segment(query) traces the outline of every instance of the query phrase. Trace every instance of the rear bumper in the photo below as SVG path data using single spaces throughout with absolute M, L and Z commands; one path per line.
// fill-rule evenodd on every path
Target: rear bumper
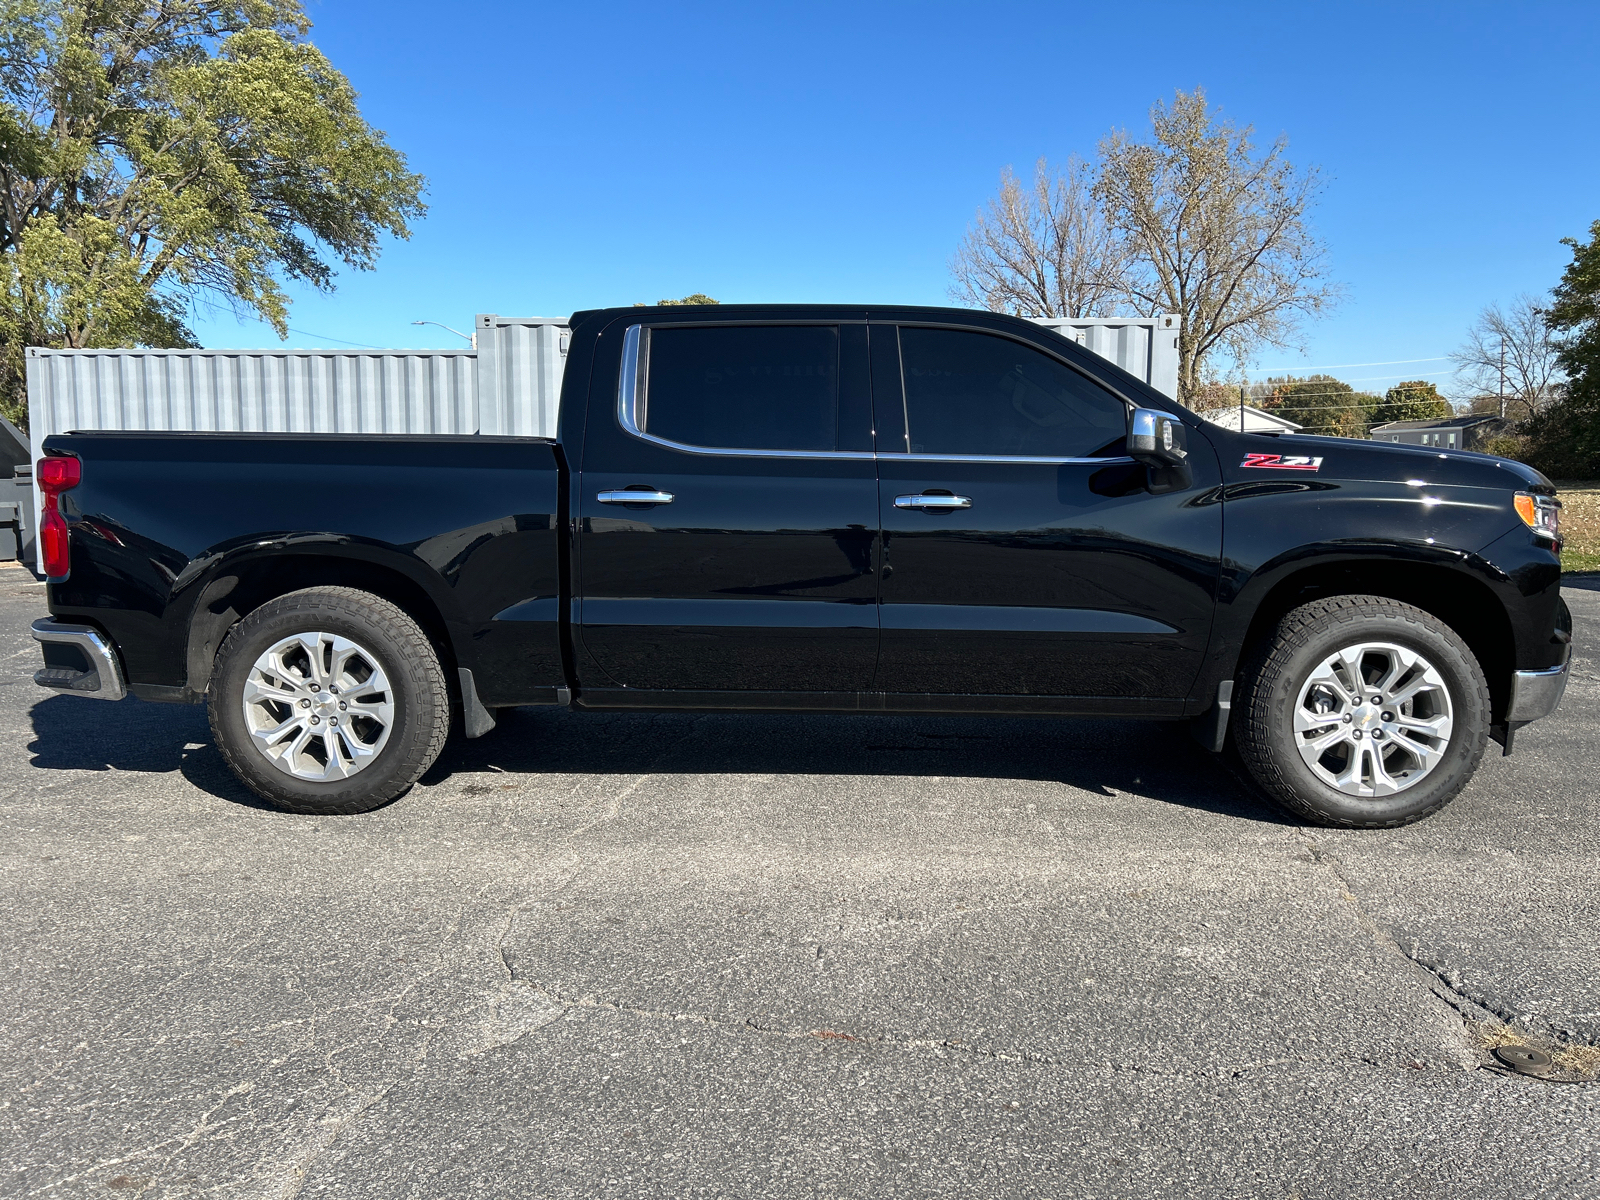
M 52 690 L 93 698 L 120 700 L 126 696 L 127 688 L 114 643 L 102 632 L 90 626 L 57 622 L 54 618 L 42 618 L 31 624 L 32 636 L 43 645 L 46 666 L 34 675 L 35 683 Z
M 1534 721 L 1549 715 L 1559 704 L 1568 683 L 1570 662 L 1570 645 L 1567 656 L 1559 666 L 1542 670 L 1513 672 L 1507 722 L 1518 724 Z

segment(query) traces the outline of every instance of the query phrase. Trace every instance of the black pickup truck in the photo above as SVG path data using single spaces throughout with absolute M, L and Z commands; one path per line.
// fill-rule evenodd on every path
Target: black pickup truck
M 1436 811 L 1465 787 L 1492 737 L 1509 753 L 1517 728 L 1553 710 L 1565 687 L 1572 623 L 1560 596 L 1559 507 L 1551 482 L 1529 467 L 1491 457 L 1345 439 L 1241 433 L 1213 425 L 1069 340 L 1025 320 L 964 310 L 816 306 L 608 309 L 574 314 L 556 438 L 82 432 L 50 437 L 36 474 L 46 502 L 40 537 L 52 616 L 33 625 L 46 660 L 36 682 L 75 695 L 208 704 L 217 745 L 244 782 L 275 805 L 305 813 L 362 812 L 401 796 L 441 753 L 453 722 L 470 738 L 490 732 L 501 707 L 1138 717 L 1186 721 L 1208 749 L 1235 754 L 1264 792 L 1308 819 L 1352 827 L 1398 826 Z

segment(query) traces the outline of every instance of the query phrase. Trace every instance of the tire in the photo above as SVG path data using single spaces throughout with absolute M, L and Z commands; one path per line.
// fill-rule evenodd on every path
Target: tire
M 366 592 L 344 587 L 317 587 L 286 594 L 255 609 L 233 627 L 219 651 L 209 692 L 209 716 L 215 740 L 232 771 L 254 792 L 280 810 L 309 815 L 357 814 L 377 808 L 404 794 L 437 758 L 449 732 L 450 708 L 444 674 L 432 644 L 414 620 L 394 604 Z
M 1271 799 L 1295 814 L 1318 824 L 1348 828 L 1392 828 L 1412 823 L 1439 811 L 1467 785 L 1485 752 L 1491 709 L 1486 681 L 1475 656 L 1455 632 L 1422 609 L 1379 596 L 1345 595 L 1310 602 L 1285 615 L 1240 675 L 1244 698 L 1236 707 L 1235 744 L 1245 769 Z

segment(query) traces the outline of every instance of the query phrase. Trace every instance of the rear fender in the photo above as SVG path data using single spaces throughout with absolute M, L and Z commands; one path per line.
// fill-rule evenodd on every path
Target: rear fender
M 397 603 L 419 623 L 434 642 L 450 675 L 457 664 L 469 666 L 455 632 L 465 625 L 455 597 L 442 578 L 411 555 L 395 547 L 340 535 L 302 534 L 219 548 L 197 559 L 174 584 L 171 617 L 187 626 L 185 661 L 186 690 L 197 698 L 207 691 L 216 654 L 231 627 L 250 611 L 276 597 L 311 586 L 350 586 L 378 594 Z

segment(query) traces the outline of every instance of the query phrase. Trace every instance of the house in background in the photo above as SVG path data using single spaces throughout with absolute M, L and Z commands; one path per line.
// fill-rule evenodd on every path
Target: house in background
M 1235 405 L 1201 411 L 1197 414 L 1211 422 L 1224 428 L 1238 431 L 1262 433 L 1293 433 L 1301 430 L 1303 426 L 1273 413 L 1249 406 Z
M 1441 419 L 1390 422 L 1373 426 L 1368 433 L 1371 440 L 1448 449 L 1479 450 L 1486 439 L 1503 433 L 1510 424 L 1496 415 L 1480 413 Z

